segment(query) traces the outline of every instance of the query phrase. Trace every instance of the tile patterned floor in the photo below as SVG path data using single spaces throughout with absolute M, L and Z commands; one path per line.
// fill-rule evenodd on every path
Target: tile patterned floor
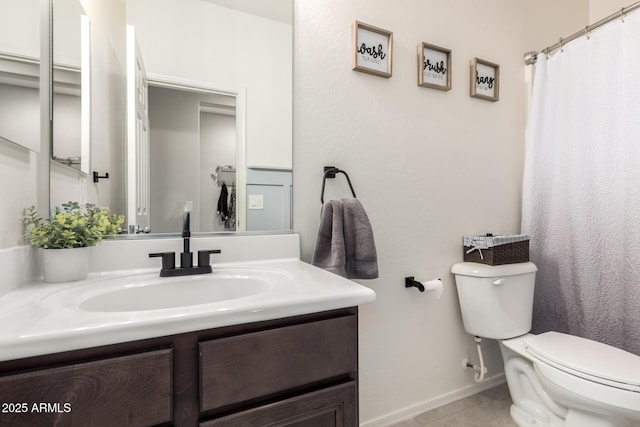
M 510 417 L 509 410 L 512 403 L 506 383 L 496 387 L 466 398 L 418 415 L 412 419 L 395 424 L 391 427 L 518 427 Z

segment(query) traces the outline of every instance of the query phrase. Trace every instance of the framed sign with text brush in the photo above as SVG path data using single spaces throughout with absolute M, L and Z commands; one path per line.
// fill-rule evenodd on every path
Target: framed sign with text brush
M 446 91 L 451 90 L 451 50 L 423 42 L 418 45 L 418 85 L 422 87 L 426 87 Z

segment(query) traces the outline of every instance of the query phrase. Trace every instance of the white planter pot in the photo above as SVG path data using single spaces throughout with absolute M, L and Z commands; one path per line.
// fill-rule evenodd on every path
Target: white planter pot
M 75 281 L 84 279 L 88 276 L 90 247 L 80 247 L 82 248 L 62 249 L 43 249 L 43 264 L 44 282 L 53 283 Z

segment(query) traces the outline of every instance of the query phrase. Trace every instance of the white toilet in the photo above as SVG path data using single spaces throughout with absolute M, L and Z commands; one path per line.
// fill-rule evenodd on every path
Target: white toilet
M 510 415 L 519 426 L 610 427 L 640 427 L 640 357 L 614 347 L 579 337 L 553 332 L 534 335 L 529 333 L 531 327 L 536 266 L 531 262 L 495 266 L 466 262 L 453 265 L 465 331 L 475 336 L 499 340 L 505 366 L 505 374 L 513 402 Z

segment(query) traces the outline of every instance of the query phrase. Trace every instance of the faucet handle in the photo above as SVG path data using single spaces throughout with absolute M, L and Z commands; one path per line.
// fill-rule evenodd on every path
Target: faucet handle
M 173 252 L 162 252 L 158 253 L 151 253 L 149 254 L 149 258 L 157 257 L 161 257 L 162 259 L 162 270 L 176 269 L 175 268 L 175 253 Z
M 221 249 L 216 249 L 214 250 L 199 250 L 198 253 L 198 266 L 201 267 L 205 267 L 210 265 L 210 254 L 214 254 L 221 253 Z

